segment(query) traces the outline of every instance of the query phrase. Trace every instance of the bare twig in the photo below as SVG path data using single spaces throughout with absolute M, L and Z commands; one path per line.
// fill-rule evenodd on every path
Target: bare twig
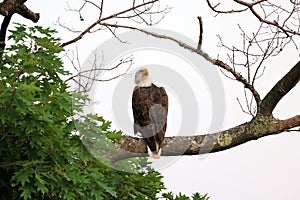
M 64 47 L 80 40 L 87 34 L 93 32 L 94 28 L 98 26 L 102 27 L 101 23 L 114 20 L 115 20 L 116 25 L 118 19 L 123 19 L 135 21 L 137 22 L 137 19 L 141 20 L 141 23 L 148 25 L 151 25 L 156 24 L 164 17 L 167 12 L 169 12 L 170 8 L 168 7 L 161 9 L 159 5 L 156 10 L 151 10 L 156 8 L 154 8 L 155 3 L 159 3 L 159 0 L 144 1 L 140 4 L 136 4 L 135 1 L 131 7 L 107 16 L 103 18 L 103 0 L 102 0 L 101 5 L 96 7 L 99 9 L 99 18 L 97 19 L 84 30 L 80 32 L 80 34 L 76 37 L 68 41 L 61 44 L 62 47 Z M 81 11 L 87 3 L 90 3 L 90 1 L 85 1 L 83 5 L 78 9 L 73 9 L 69 8 L 69 10 L 79 12 L 80 18 L 83 18 L 81 14 Z M 161 14 L 161 18 L 155 21 L 153 21 L 153 17 L 152 16 L 156 14 Z M 106 26 L 103 27 L 106 27 L 111 33 L 115 33 L 111 29 Z M 145 16 L 149 16 L 148 20 L 147 18 L 146 20 Z M 98 30 L 102 30 L 102 28 L 98 28 L 100 29 L 95 29 Z M 64 24 L 63 27 L 67 27 Z M 72 30 L 71 28 L 68 29 Z
M 267 1 L 268 0 L 263 0 L 252 3 L 248 3 L 244 1 L 240 0 L 233 0 L 236 2 L 241 5 L 245 6 L 245 7 L 249 8 L 249 9 L 254 16 L 261 22 L 265 24 L 266 24 L 270 25 L 279 29 L 283 32 L 288 36 L 290 35 L 288 34 L 296 35 L 300 35 L 300 33 L 296 31 L 289 29 L 285 26 L 286 22 L 291 18 L 291 15 L 288 16 L 284 22 L 284 23 L 280 25 L 278 22 L 278 20 L 271 21 L 264 18 L 260 15 L 259 14 L 254 8 L 254 6 L 262 3 Z M 294 7 L 293 9 L 295 9 Z
M 122 28 L 140 31 L 146 34 L 157 38 L 170 40 L 176 43 L 180 46 L 190 51 L 198 54 L 204 57 L 205 59 L 213 64 L 218 66 L 224 69 L 235 77 L 236 80 L 244 84 L 244 87 L 250 90 L 258 103 L 260 102 L 260 96 L 253 86 L 239 73 L 237 72 L 227 64 L 219 59 L 215 59 L 211 58 L 208 54 L 201 50 L 197 50 L 197 49 L 187 44 L 172 37 L 151 32 L 145 30 L 130 26 L 102 23 L 100 23 L 104 26 L 109 26 L 118 28 Z
M 248 111 L 245 110 L 238 97 L 237 100 L 237 101 L 242 111 L 247 114 L 252 116 L 253 118 L 253 114 Z
M 246 9 L 234 10 L 235 9 L 225 11 L 219 10 L 217 10 L 217 7 L 221 4 L 219 3 L 214 6 L 211 4 L 210 0 L 206 0 L 207 4 L 211 10 L 212 10 L 217 13 L 227 14 L 238 13 L 243 12 L 247 10 L 247 7 Z
M 105 68 L 104 65 L 104 57 L 103 53 L 100 59 L 99 59 L 97 54 L 95 52 L 93 61 L 89 64 L 90 68 L 83 70 L 81 68 L 80 63 L 78 59 L 78 54 L 77 57 L 77 64 L 75 64 L 74 59 L 69 57 L 71 56 L 67 56 L 77 73 L 69 77 L 64 81 L 67 82 L 73 81 L 79 86 L 77 90 L 79 91 L 88 92 L 92 87 L 95 81 L 96 82 L 104 82 L 113 80 L 125 75 L 131 67 L 133 63 L 133 59 L 132 56 L 122 59 L 114 66 L 109 68 Z M 123 72 L 106 79 L 101 78 L 101 73 L 105 72 L 106 71 L 112 71 L 124 65 L 128 65 L 127 66 Z

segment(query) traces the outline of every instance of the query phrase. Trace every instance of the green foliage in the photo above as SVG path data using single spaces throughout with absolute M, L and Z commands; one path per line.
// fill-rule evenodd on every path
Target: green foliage
M 80 111 L 86 99 L 80 94 L 71 94 L 67 85 L 61 80 L 60 76 L 69 74 L 64 69 L 59 55 L 63 49 L 59 46 L 59 40 L 53 36 L 55 31 L 37 26 L 30 28 L 17 24 L 15 30 L 11 31 L 8 44 L 10 44 L 3 54 L 0 67 L 1 71 L 0 76 L 0 192 L 2 200 L 9 199 L 156 199 L 156 196 L 164 187 L 159 173 L 151 169 L 145 159 L 132 159 L 128 161 L 123 161 L 117 164 L 126 166 L 140 173 L 131 173 L 117 170 L 107 166 L 91 155 L 81 140 L 94 138 L 74 133 L 75 129 L 85 130 L 87 135 L 94 134 L 96 143 L 101 143 L 101 149 L 108 142 L 120 141 L 121 132 L 110 130 L 110 123 L 96 115 L 86 115 L 83 120 L 73 120 L 74 111 Z M 72 106 L 75 98 L 77 107 Z M 135 166 L 141 166 L 137 170 Z
M 204 196 L 199 194 L 200 193 L 197 193 L 193 194 L 191 198 L 190 198 L 187 196 L 180 193 L 174 197 L 173 193 L 171 192 L 167 193 L 165 193 L 161 196 L 166 200 L 191 200 L 189 199 L 196 200 L 209 200 L 209 197 L 206 193 Z

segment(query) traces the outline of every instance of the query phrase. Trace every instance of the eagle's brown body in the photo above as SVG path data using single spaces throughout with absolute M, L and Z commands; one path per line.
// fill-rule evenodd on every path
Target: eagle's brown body
M 149 156 L 155 158 L 159 158 L 161 151 L 161 145 L 164 139 L 165 134 L 167 125 L 168 103 L 168 97 L 164 88 L 162 87 L 158 87 L 152 83 L 150 86 L 136 86 L 133 92 L 132 99 L 132 106 L 134 121 L 134 134 L 140 133 L 142 136 L 147 146 Z

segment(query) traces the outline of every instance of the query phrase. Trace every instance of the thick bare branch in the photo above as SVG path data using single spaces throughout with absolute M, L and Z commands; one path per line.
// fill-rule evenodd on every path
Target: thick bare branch
M 24 2 L 25 4 L 26 0 L 5 0 L 1 3 L 0 4 L 0 14 L 4 16 L 4 17 L 3 21 L 1 25 L 0 36 L 0 49 L 2 49 L 2 51 L 5 47 L 5 39 L 8 26 L 10 22 L 11 18 L 13 14 L 17 13 L 24 17 L 24 18 L 29 19 L 34 22 L 37 22 L 39 19 L 39 13 L 35 13 L 33 12 L 24 5 Z
M 259 114 L 266 116 L 271 115 L 274 109 L 278 103 L 290 90 L 296 86 L 300 79 L 300 62 L 298 62 L 281 80 L 277 82 L 277 83 L 269 92 L 262 101 L 262 104 L 260 105 Z
M 36 21 L 37 23 L 40 17 L 39 13 L 35 13 L 33 12 L 23 4 L 16 10 L 16 13 L 20 14 L 23 17 L 32 21 L 36 23 Z
M 12 15 L 15 13 L 17 13 L 26 18 L 32 20 L 30 21 L 37 22 L 39 19 L 39 13 L 35 13 L 33 12 L 24 5 L 24 3 L 27 1 L 25 0 L 5 0 L 1 3 L 0 4 L 0 14 L 4 16 L 7 16 Z
M 296 127 L 300 127 L 300 115 L 289 118 L 289 119 L 281 120 L 269 116 L 265 117 L 259 116 L 250 121 L 227 130 L 211 134 L 192 136 L 186 136 L 166 137 L 163 143 L 162 149 L 162 156 L 196 155 L 203 154 L 222 151 L 245 143 L 254 140 L 267 136 L 284 132 Z M 129 136 L 123 136 L 122 142 L 118 145 L 121 151 L 112 155 L 111 160 L 116 161 L 130 157 L 145 156 L 146 154 L 146 147 L 142 138 L 138 138 Z

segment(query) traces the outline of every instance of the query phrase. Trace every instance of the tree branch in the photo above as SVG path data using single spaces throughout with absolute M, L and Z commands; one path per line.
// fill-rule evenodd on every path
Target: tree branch
M 200 28 L 199 37 L 197 49 L 198 51 L 201 50 L 203 39 L 203 26 L 202 17 L 200 16 L 196 17 L 198 18 L 199 24 L 199 30 Z
M 97 21 L 93 23 L 87 28 L 83 31 L 76 37 L 73 39 L 68 41 L 61 44 L 61 47 L 64 47 L 78 41 L 83 38 L 83 36 L 90 32 L 99 22 Z
M 206 0 L 207 3 L 210 9 L 217 13 L 227 14 L 238 13 L 246 11 L 248 8 L 239 10 L 234 10 L 234 9 L 226 11 L 219 10 L 215 9 L 221 4 L 219 3 L 214 6 L 211 4 L 210 0 Z
M 14 15 L 12 14 L 17 13 L 19 14 L 25 18 L 29 19 L 34 22 L 37 22 L 39 19 L 39 13 L 35 13 L 33 12 L 24 5 L 24 3 L 27 1 L 25 0 L 5 0 L 1 3 L 0 4 L 0 14 L 4 16 Z
M 248 3 L 244 1 L 240 0 L 233 0 L 236 2 L 244 6 L 248 7 L 254 16 L 261 22 L 275 27 L 279 29 L 283 32 L 288 36 L 290 35 L 288 34 L 296 35 L 300 35 L 300 33 L 298 31 L 294 31 L 284 27 L 285 23 L 282 24 L 284 25 L 280 25 L 277 21 L 270 21 L 262 17 L 255 11 L 254 6 L 266 1 L 267 0 L 262 0 L 252 3 Z M 291 17 L 289 15 L 289 17 L 287 19 Z
M 38 21 L 40 17 L 39 13 L 35 13 L 31 11 L 31 10 L 26 7 L 26 5 L 22 4 L 18 7 L 17 6 L 16 13 L 17 13 L 23 17 L 32 21 L 35 23 L 38 22 Z
M 11 20 L 11 17 L 13 16 L 9 15 L 7 16 L 5 16 L 1 25 L 0 36 L 0 49 L 1 51 L 4 50 L 5 46 L 5 40 L 8 26 Z M 2 57 L 2 51 L 0 54 L 0 57 Z
M 101 25 L 106 26 L 108 26 L 118 28 L 122 28 L 140 31 L 146 34 L 157 38 L 164 39 L 172 41 L 176 43 L 180 46 L 194 53 L 196 53 L 200 55 L 209 62 L 224 69 L 235 77 L 235 79 L 243 84 L 245 88 L 249 89 L 253 95 L 258 105 L 259 104 L 260 104 L 261 99 L 259 94 L 254 87 L 254 86 L 249 83 L 241 74 L 237 72 L 227 64 L 221 60 L 212 58 L 206 53 L 202 50 L 201 49 L 199 50 L 187 44 L 172 37 L 164 35 L 159 34 L 145 30 L 130 26 L 115 24 L 101 23 Z
M 281 80 L 277 82 L 277 83 L 269 92 L 262 101 L 260 108 L 258 113 L 262 115 L 267 116 L 271 115 L 273 111 L 278 103 L 292 88 L 296 86 L 300 79 L 300 60 Z
M 110 20 L 115 19 L 125 18 L 133 20 L 134 17 L 138 17 L 143 19 L 143 22 L 148 25 L 148 24 L 140 15 L 147 14 L 146 11 L 151 13 L 147 13 L 149 14 L 157 14 L 161 12 L 164 12 L 164 10 L 160 10 L 152 12 L 145 7 L 145 6 L 150 5 L 150 7 L 156 3 L 157 2 L 159 2 L 159 0 L 152 0 L 150 1 L 143 1 L 142 3 L 135 5 L 135 2 L 130 8 L 117 12 L 106 17 L 102 17 L 102 6 L 104 5 L 101 5 L 100 13 L 100 17 L 96 20 L 84 30 L 76 37 L 68 41 L 61 44 L 62 47 L 66 46 L 78 41 L 83 38 L 86 34 L 91 32 L 92 29 L 98 25 L 101 25 L 101 21 L 102 22 Z M 132 12 L 136 13 L 132 16 L 128 16 L 122 17 L 124 14 L 128 14 Z M 138 13 L 134 12 L 136 11 L 140 8 L 142 8 L 144 7 L 144 11 L 142 11 Z
M 10 22 L 11 18 L 13 14 L 17 13 L 24 17 L 25 18 L 29 19 L 34 22 L 36 22 L 38 21 L 40 16 L 39 13 L 35 13 L 33 12 L 24 5 L 24 2 L 25 4 L 26 0 L 5 0 L 1 3 L 0 4 L 0 14 L 4 16 L 4 17 L 3 21 L 1 25 L 0 36 L 0 50 L 4 50 L 5 46 L 5 41 L 7 29 Z
M 298 115 L 288 119 L 282 120 L 276 119 L 270 116 L 259 116 L 254 118 L 249 122 L 247 122 L 227 130 L 211 134 L 192 136 L 186 136 L 166 137 L 162 145 L 162 156 L 196 155 L 217 152 L 229 149 L 253 140 L 256 140 L 263 137 L 284 132 L 289 130 L 292 128 L 300 126 L 300 115 Z M 142 156 L 146 156 L 146 147 L 143 139 L 129 136 L 123 136 L 121 143 L 117 146 L 122 150 L 110 156 L 113 162 L 126 158 Z

